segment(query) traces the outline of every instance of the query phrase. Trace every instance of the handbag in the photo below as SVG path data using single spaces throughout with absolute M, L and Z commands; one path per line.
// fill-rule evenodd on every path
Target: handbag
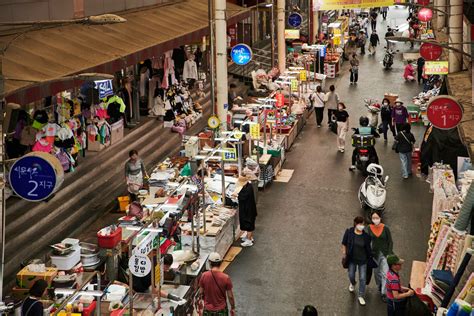
M 392 150 L 393 150 L 397 153 L 399 153 L 398 148 L 398 142 L 399 141 L 395 140 L 392 146 Z
M 378 267 L 378 265 L 374 258 L 372 257 L 371 256 L 368 260 L 367 265 L 368 268 L 374 269 Z

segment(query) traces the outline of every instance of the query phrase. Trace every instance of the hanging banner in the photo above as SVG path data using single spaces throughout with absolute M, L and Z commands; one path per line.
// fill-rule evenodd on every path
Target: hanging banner
M 222 152 L 222 159 L 225 161 L 237 161 L 237 152 L 235 148 L 225 148 L 224 150 L 226 151 Z
M 284 94 L 282 93 L 276 93 L 275 95 L 276 103 L 277 104 L 275 104 L 277 108 L 280 108 L 284 106 L 285 98 L 284 99 Z
M 301 14 L 294 12 L 295 13 L 291 13 L 288 17 L 288 25 L 292 26 L 290 27 L 298 28 L 302 23 L 302 21 L 303 19 Z
M 113 90 L 112 80 L 100 80 L 98 81 L 94 81 L 95 85 L 95 87 L 99 92 L 99 98 L 101 99 L 113 94 L 114 93 Z
M 373 0 L 362 0 L 358 1 L 346 0 L 325 0 L 319 5 L 318 3 L 319 10 L 339 10 L 343 9 L 364 8 L 372 8 L 388 6 L 392 6 L 395 2 L 392 0 L 379 0 L 381 1 Z
M 447 61 L 426 61 L 425 64 L 425 74 L 430 75 L 444 75 L 448 74 L 449 68 L 449 62 Z
M 255 140 L 259 140 L 260 138 L 260 131 L 261 127 L 260 124 L 256 123 L 254 123 L 250 125 L 250 135 L 251 139 Z
M 231 56 L 232 61 L 238 65 L 245 65 L 251 61 L 252 59 L 252 50 L 248 45 L 244 44 L 236 44 L 231 50 L 230 56 Z
M 260 124 L 256 123 L 250 125 L 250 138 L 255 139 L 260 139 Z
M 298 80 L 294 79 L 292 79 L 291 82 L 291 91 L 293 92 L 297 92 L 298 90 Z
M 307 74 L 306 70 L 302 70 L 302 72 L 301 70 L 299 74 L 300 80 L 300 81 L 304 81 L 303 82 L 307 81 Z
M 151 272 L 151 268 L 152 266 L 151 261 L 147 256 L 139 255 L 132 255 L 129 260 L 129 268 L 132 274 L 137 277 L 143 277 L 147 275 Z
M 458 126 L 462 119 L 463 115 L 463 109 L 456 99 L 448 96 L 443 95 L 431 99 L 427 109 L 427 115 L 428 119 L 434 127 L 445 130 L 454 128 Z

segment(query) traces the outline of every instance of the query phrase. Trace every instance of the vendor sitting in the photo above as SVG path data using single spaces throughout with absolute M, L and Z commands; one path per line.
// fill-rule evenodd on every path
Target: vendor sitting
M 24 300 L 21 306 L 21 316 L 42 316 L 44 312 L 43 309 L 44 309 L 43 305 L 40 300 L 43 295 L 44 295 L 47 288 L 48 284 L 45 280 L 39 279 L 34 283 L 30 289 L 29 293 L 29 297 Z
M 166 283 L 174 283 L 176 276 L 180 273 L 174 269 L 170 269 L 174 261 L 173 256 L 170 254 L 165 254 L 163 257 L 163 267 L 164 275 L 163 275 L 165 284 Z

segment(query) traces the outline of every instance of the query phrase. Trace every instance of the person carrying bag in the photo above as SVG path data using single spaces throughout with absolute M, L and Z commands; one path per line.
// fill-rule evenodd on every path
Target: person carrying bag
M 396 148 L 396 152 L 398 152 L 400 157 L 401 163 L 401 168 L 402 178 L 407 179 L 412 173 L 412 156 L 413 146 L 415 142 L 414 136 L 411 132 L 411 128 L 410 124 L 404 124 L 401 130 L 395 138 L 397 142 Z

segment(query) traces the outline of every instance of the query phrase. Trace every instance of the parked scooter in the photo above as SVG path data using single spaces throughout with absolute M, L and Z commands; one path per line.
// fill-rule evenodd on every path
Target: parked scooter
M 368 175 L 365 180 L 360 187 L 358 194 L 358 197 L 362 208 L 368 208 L 372 211 L 384 211 L 385 207 L 386 193 L 386 185 L 388 181 L 389 177 L 387 176 L 383 179 L 384 171 L 383 166 L 373 163 L 371 163 L 367 168 Z

